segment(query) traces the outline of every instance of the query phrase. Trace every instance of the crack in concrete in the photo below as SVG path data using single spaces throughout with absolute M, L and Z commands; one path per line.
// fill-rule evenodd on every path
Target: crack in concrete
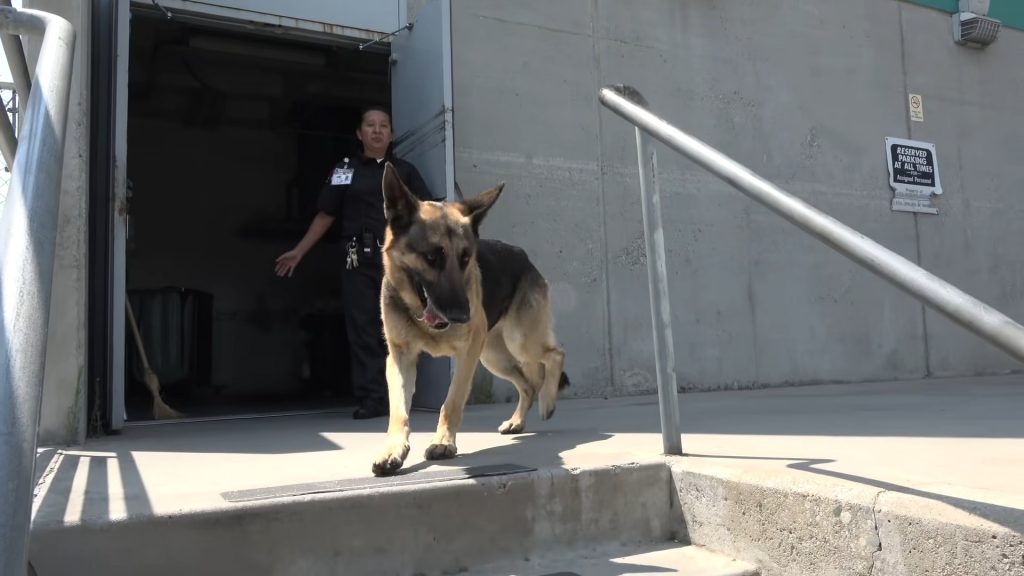
M 580 32 L 538 24 L 484 14 L 474 14 L 477 18 L 499 22 L 499 23 L 535 29 L 554 33 L 571 35 L 572 36 L 589 37 L 593 34 L 589 32 Z
M 43 471 L 33 490 L 33 499 L 38 498 L 43 488 L 47 485 L 49 480 L 55 473 L 65 454 L 64 450 L 57 450 Z
M 878 543 L 876 551 L 872 555 L 871 564 L 867 573 L 870 576 L 875 576 L 875 567 L 883 549 L 882 538 L 879 529 L 877 511 L 878 513 L 878 503 L 881 496 L 887 490 L 879 490 L 876 494 L 873 501 L 871 510 L 873 522 L 873 527 Z

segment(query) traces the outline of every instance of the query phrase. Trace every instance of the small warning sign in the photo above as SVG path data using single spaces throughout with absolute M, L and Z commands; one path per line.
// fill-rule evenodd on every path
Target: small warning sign
M 909 103 L 910 117 L 912 121 L 920 122 L 924 122 L 923 105 L 923 101 L 920 95 L 914 94 L 909 94 Z
M 924 142 L 888 137 L 885 139 L 888 162 L 889 183 L 894 195 L 891 210 L 935 214 L 939 212 L 930 200 L 933 195 L 941 195 L 942 191 L 937 164 L 936 152 L 933 144 Z

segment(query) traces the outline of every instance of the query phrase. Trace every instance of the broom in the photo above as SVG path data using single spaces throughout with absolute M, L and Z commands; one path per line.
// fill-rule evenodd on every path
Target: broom
M 143 364 L 145 376 L 144 377 L 146 387 L 149 389 L 153 398 L 153 415 L 157 420 L 180 418 L 182 414 L 171 408 L 162 400 L 160 389 L 161 385 L 157 376 L 151 368 L 148 362 L 133 312 L 132 307 L 126 297 L 125 302 L 126 309 L 133 333 L 139 355 Z

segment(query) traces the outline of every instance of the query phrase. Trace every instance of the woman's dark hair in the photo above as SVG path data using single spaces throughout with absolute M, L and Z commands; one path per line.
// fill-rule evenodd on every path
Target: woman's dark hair
M 359 117 L 361 122 L 367 113 L 373 111 L 378 111 L 387 114 L 390 120 L 391 116 L 390 110 L 386 107 L 382 105 L 377 104 L 373 104 L 365 107 L 361 109 Z

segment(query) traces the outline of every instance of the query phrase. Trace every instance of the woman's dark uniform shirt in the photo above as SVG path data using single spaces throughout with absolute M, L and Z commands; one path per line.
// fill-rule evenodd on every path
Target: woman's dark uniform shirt
M 385 163 L 360 153 L 337 164 L 328 176 L 318 198 L 318 210 L 336 218 L 335 225 L 339 225 L 342 236 L 341 246 L 346 258 L 346 265 L 343 270 L 342 296 L 350 354 L 353 393 L 366 410 L 376 414 L 386 413 L 387 395 L 385 360 L 388 353 L 381 322 L 380 297 L 383 273 L 379 247 L 384 239 L 385 223 L 382 184 Z M 434 199 L 419 173 L 412 164 L 389 154 L 387 158 L 395 167 L 400 178 L 413 194 L 424 200 Z M 351 260 L 354 251 L 357 257 Z
M 386 222 L 384 218 L 382 184 L 385 161 L 390 161 L 395 167 L 400 178 L 413 194 L 422 200 L 440 200 L 433 196 L 419 173 L 411 163 L 390 154 L 383 162 L 360 153 L 335 165 L 325 182 L 318 199 L 318 209 L 337 219 L 343 238 L 358 236 L 365 231 L 373 233 L 379 242 L 383 241 Z M 348 174 L 351 180 L 345 184 Z

